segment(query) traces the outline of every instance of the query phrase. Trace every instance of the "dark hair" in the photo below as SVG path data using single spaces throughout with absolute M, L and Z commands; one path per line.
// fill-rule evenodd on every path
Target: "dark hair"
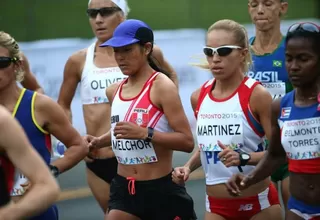
M 140 27 L 136 32 L 135 34 L 135 38 L 139 40 L 139 42 L 140 46 L 144 46 L 145 44 L 149 42 L 152 44 L 152 48 L 150 52 L 147 57 L 149 65 L 156 71 L 159 72 L 161 72 L 167 76 L 171 79 L 172 79 L 172 74 L 159 67 L 160 65 L 159 61 L 154 57 L 152 55 L 154 39 L 154 35 L 152 30 L 151 29 L 151 28 L 144 27 Z
M 293 38 L 304 38 L 310 41 L 312 41 L 313 47 L 311 48 L 315 51 L 314 52 L 318 54 L 320 50 L 320 35 L 319 33 L 311 32 L 306 31 L 298 29 L 298 30 L 291 32 L 287 33 L 287 35 L 285 40 L 286 46 L 288 42 L 288 41 Z
M 152 49 L 148 56 L 148 62 L 149 64 L 155 71 L 160 72 L 164 74 L 171 79 L 172 79 L 172 74 L 161 68 L 158 60 L 153 56 L 152 55 Z
M 153 42 L 150 42 L 152 44 L 152 48 L 149 54 L 148 55 L 147 59 L 149 64 L 155 71 L 160 72 L 164 74 L 171 79 L 172 79 L 172 74 L 161 68 L 160 65 L 159 61 L 153 56 L 152 57 L 153 46 Z M 145 45 L 145 44 L 149 42 L 147 42 L 140 41 L 140 45 L 141 47 Z

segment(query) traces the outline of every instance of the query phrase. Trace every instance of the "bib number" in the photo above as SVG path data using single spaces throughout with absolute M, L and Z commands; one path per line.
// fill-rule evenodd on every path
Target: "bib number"
M 217 164 L 220 160 L 218 156 L 218 154 L 221 152 L 219 151 L 205 151 L 206 160 L 207 164 L 210 164 L 211 161 L 211 164 Z
M 263 86 L 268 90 L 271 95 L 273 99 L 275 99 L 283 97 L 286 93 L 286 84 L 283 82 L 275 82 L 273 83 L 262 83 Z

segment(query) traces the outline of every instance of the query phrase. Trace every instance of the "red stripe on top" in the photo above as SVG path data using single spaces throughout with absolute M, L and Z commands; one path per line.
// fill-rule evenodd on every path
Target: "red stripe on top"
M 45 144 L 49 152 L 52 153 L 52 146 L 51 135 L 50 134 L 46 134 L 45 137 Z
M 144 122 L 142 126 L 146 127 L 148 126 L 152 127 L 152 125 L 156 125 L 163 113 L 158 114 L 154 121 L 153 121 L 151 125 L 149 123 L 156 115 L 160 110 L 155 106 L 152 104 L 150 99 L 149 94 L 151 89 L 152 81 L 157 77 L 153 77 L 152 80 L 148 82 L 145 89 L 149 90 L 147 91 L 142 95 L 144 96 L 137 97 L 136 100 L 140 99 L 130 114 L 129 121 L 135 122 L 137 118 L 137 114 L 135 111 L 135 109 L 141 109 L 148 110 L 148 112 L 146 113 L 139 113 L 142 114 L 144 118 Z
M 134 106 L 137 101 L 146 88 L 150 83 L 150 81 L 154 80 L 155 77 L 153 76 L 158 75 L 158 72 L 154 72 L 149 78 L 146 82 L 141 90 L 138 95 L 134 97 L 129 99 L 123 98 L 121 94 L 122 92 L 122 88 L 123 84 L 127 83 L 128 79 L 128 78 L 123 81 L 120 85 L 118 89 L 119 89 L 118 95 L 120 100 L 123 101 L 132 101 L 132 102 L 124 118 L 124 121 L 128 121 L 129 116 L 130 118 L 130 113 L 131 113 Z
M 5 176 L 7 184 L 8 189 L 8 193 L 10 193 L 13 188 L 14 184 L 15 167 L 14 166 L 8 158 L 1 156 L 0 159 L 1 165 L 3 169 Z
M 320 158 L 311 159 L 303 160 L 297 160 L 288 158 L 289 163 L 288 167 L 290 172 L 300 173 L 313 174 L 320 174 Z
M 260 137 L 263 137 L 265 134 L 258 131 L 251 120 L 249 115 L 250 107 L 250 98 L 253 92 L 253 91 L 257 85 L 261 84 L 259 81 L 255 82 L 250 88 L 245 85 L 245 82 L 250 78 L 246 77 L 245 78 L 240 86 L 239 85 L 238 91 L 239 99 L 241 107 L 246 118 L 248 123 L 253 131 Z M 260 124 L 260 122 L 256 120 L 257 123 Z M 252 115 L 253 116 L 254 116 L 253 112 Z
M 156 118 L 154 120 L 150 126 L 150 127 L 154 128 L 157 124 L 160 119 L 163 115 L 163 113 L 159 113 L 161 114 L 158 114 Z
M 198 113 L 200 109 L 202 103 L 207 94 L 211 91 L 212 86 L 210 86 L 214 83 L 212 81 L 212 83 L 208 85 L 208 83 L 211 81 L 209 80 L 203 84 L 200 90 L 200 93 L 198 99 L 196 108 L 194 114 L 196 119 L 197 119 Z

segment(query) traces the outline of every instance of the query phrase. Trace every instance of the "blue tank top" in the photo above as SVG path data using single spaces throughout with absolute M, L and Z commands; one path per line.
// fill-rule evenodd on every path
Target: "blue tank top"
M 284 95 L 288 92 L 292 90 L 291 82 L 290 84 L 288 76 L 285 66 L 285 38 L 283 38 L 277 49 L 271 54 L 260 55 L 256 55 L 252 53 L 253 64 L 252 68 L 248 71 L 248 76 L 257 80 L 261 82 L 265 88 L 269 91 L 273 98 L 274 99 L 285 96 Z M 249 41 L 250 45 L 252 45 L 256 37 L 252 37 Z
M 47 164 L 50 164 L 51 152 L 51 138 L 50 134 L 41 127 L 36 121 L 34 113 L 34 103 L 37 93 L 26 89 L 22 89 L 20 96 L 17 102 L 14 110 L 12 114 L 19 122 L 23 128 L 30 142 Z
M 289 165 L 289 171 L 299 173 L 320 173 L 320 119 L 319 103 L 304 107 L 299 107 L 294 104 L 295 96 L 295 89 L 287 94 L 281 99 L 280 108 L 280 113 L 278 117 L 278 123 L 281 130 L 281 143 L 287 154 Z

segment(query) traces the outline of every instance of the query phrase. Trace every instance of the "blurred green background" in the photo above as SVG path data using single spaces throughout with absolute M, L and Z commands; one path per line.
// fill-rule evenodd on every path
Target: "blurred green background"
M 29 41 L 41 39 L 62 38 L 76 37 L 83 38 L 93 38 L 85 11 L 89 0 L 0 0 L 0 29 L 10 33 L 19 41 Z M 239 22 L 244 23 L 250 22 L 247 12 L 247 0 L 127 0 L 131 9 L 129 18 L 137 18 L 145 21 L 154 29 L 204 28 L 208 28 L 215 20 L 226 18 L 233 19 Z M 289 0 L 289 12 L 284 19 L 315 18 L 320 18 L 320 0 Z

